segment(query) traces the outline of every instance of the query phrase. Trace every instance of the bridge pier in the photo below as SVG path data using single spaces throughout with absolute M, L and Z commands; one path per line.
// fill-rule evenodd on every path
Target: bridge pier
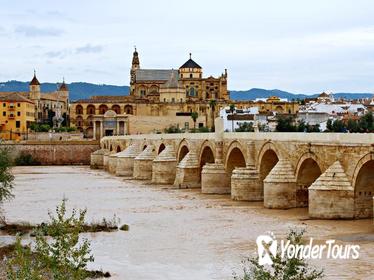
M 104 170 L 108 171 L 106 170 L 108 170 L 108 165 L 109 157 L 110 155 L 116 153 L 113 151 L 107 151 L 109 152 L 105 152 L 103 156 L 103 166 Z
M 340 162 L 337 161 L 327 169 L 309 188 L 309 215 L 311 218 L 328 219 L 353 219 L 355 215 L 354 206 L 354 190 Z
M 109 150 L 105 149 L 99 149 L 91 154 L 90 159 L 90 167 L 93 169 L 100 169 L 104 168 L 103 159 L 105 153 L 109 152 Z
M 253 167 L 236 167 L 233 171 L 231 178 L 231 197 L 233 200 L 254 201 L 263 201 L 263 194 L 262 185 L 260 184 L 258 171 Z
M 219 163 L 207 163 L 203 168 L 201 174 L 201 192 L 207 194 L 230 194 L 230 177 L 228 176 L 223 164 Z
M 133 175 L 134 159 L 139 153 L 139 149 L 138 145 L 134 144 L 131 144 L 131 145 L 118 155 L 117 160 L 116 172 L 116 176 L 132 177 Z
M 264 206 L 267 208 L 283 209 L 296 208 L 296 177 L 295 179 L 293 168 L 288 160 L 284 159 L 280 159 L 275 166 L 270 172 L 264 181 Z
M 148 145 L 138 156 L 134 158 L 133 175 L 134 179 L 143 180 L 148 180 L 152 179 L 152 168 L 153 160 L 155 159 L 156 155 L 156 151 L 154 146 L 152 145 Z
M 116 173 L 117 161 L 117 155 L 120 153 L 117 153 L 109 155 L 108 160 L 108 172 L 112 174 L 115 174 Z
M 200 175 L 199 170 L 200 168 L 196 152 L 191 150 L 190 150 L 185 157 L 181 160 L 177 166 L 176 171 L 176 175 L 175 179 L 174 184 L 175 187 L 184 188 L 196 188 L 200 187 Z
M 167 145 L 163 151 L 153 160 L 152 169 L 152 182 L 156 184 L 173 184 L 176 176 L 176 168 L 177 164 L 176 155 L 173 145 Z

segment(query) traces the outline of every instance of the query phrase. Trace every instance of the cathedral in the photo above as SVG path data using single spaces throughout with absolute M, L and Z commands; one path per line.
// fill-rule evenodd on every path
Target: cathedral
M 210 76 L 203 79 L 203 74 L 202 67 L 191 58 L 191 53 L 189 58 L 178 70 L 170 69 L 141 69 L 139 55 L 135 48 L 132 61 L 130 85 L 130 94 L 138 99 L 146 99 L 158 102 L 178 102 L 195 101 L 193 102 L 212 100 L 229 100 L 229 94 L 227 90 L 227 70 L 217 78 Z
M 140 65 L 140 59 L 138 51 L 134 49 L 130 73 L 130 94 L 125 96 L 93 96 L 88 99 L 78 100 L 72 103 L 70 111 L 71 119 L 71 125 L 76 127 L 88 137 L 98 139 L 107 135 L 139 134 L 163 132 L 167 127 L 177 127 L 185 131 L 196 125 L 197 129 L 202 127 L 211 128 L 218 113 L 220 107 L 224 107 L 230 100 L 227 88 L 227 70 L 217 77 L 210 76 L 203 78 L 203 68 L 191 58 L 191 53 L 188 60 L 177 69 L 143 69 Z M 191 117 L 192 113 L 197 113 L 198 117 L 195 123 Z

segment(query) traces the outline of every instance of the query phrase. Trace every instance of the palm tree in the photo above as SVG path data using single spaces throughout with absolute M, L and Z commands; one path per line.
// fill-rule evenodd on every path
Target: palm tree
M 211 130 L 214 131 L 215 129 L 215 122 L 214 124 L 215 118 L 215 111 L 216 103 L 217 103 L 215 99 L 211 99 L 209 102 L 209 105 L 211 109 L 212 121 L 212 125 Z
M 232 132 L 234 132 L 234 125 L 233 114 L 235 111 L 235 104 L 231 104 L 229 105 L 232 119 Z
M 196 121 L 198 117 L 198 113 L 196 112 L 192 112 L 191 115 L 192 120 L 193 118 L 194 126 L 194 133 L 196 130 Z

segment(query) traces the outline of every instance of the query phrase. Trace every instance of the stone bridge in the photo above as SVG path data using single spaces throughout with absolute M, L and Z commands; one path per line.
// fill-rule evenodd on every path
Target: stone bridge
M 104 168 L 116 175 L 142 180 L 151 180 L 156 184 L 171 184 L 179 188 L 201 188 L 202 193 L 223 194 L 231 194 L 232 200 L 263 201 L 264 207 L 282 209 L 298 207 L 308 207 L 310 218 L 337 219 L 367 218 L 373 216 L 374 176 L 374 134 L 306 133 L 224 133 L 222 129 L 216 129 L 216 133 L 159 134 L 104 137 L 101 141 L 101 149 L 91 154 L 91 167 Z M 217 119 L 216 127 L 222 127 Z

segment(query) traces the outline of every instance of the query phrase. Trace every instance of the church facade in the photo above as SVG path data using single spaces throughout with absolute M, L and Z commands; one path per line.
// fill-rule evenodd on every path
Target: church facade
M 140 59 L 136 48 L 133 55 L 130 73 L 130 92 L 128 96 L 93 96 L 88 99 L 78 100 L 72 103 L 70 109 L 71 125 L 76 127 L 88 137 L 98 139 L 106 135 L 115 135 L 118 131 L 128 134 L 150 133 L 163 132 L 165 128 L 173 126 L 187 131 L 194 126 L 211 128 L 214 122 L 214 118 L 218 116 L 219 109 L 229 102 L 229 93 L 227 89 L 227 69 L 218 77 L 211 76 L 204 78 L 202 68 L 191 57 L 178 69 L 141 69 L 140 64 Z M 125 129 L 105 128 L 110 127 L 103 116 L 109 109 L 117 115 L 110 114 L 112 123 L 114 118 L 120 120 L 118 126 Z M 198 117 L 195 124 L 190 116 L 194 112 L 198 113 Z

